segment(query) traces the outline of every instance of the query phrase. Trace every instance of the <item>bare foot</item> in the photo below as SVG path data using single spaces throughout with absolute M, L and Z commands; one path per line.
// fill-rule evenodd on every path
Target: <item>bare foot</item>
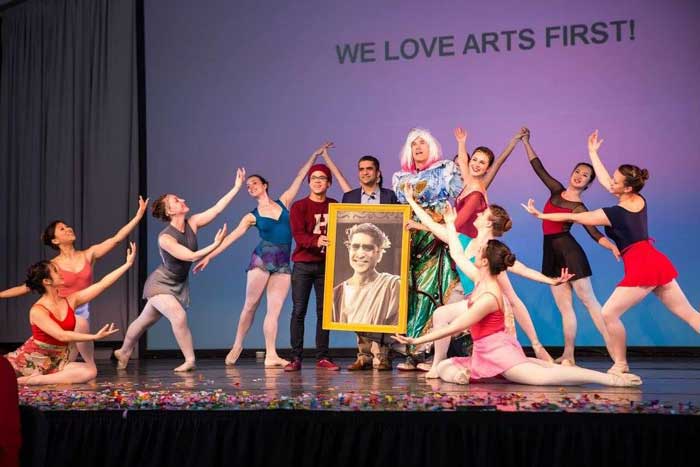
M 417 369 L 424 372 L 429 372 L 432 368 L 432 363 L 419 363 L 416 365 L 416 369 Z
M 117 360 L 117 369 L 119 370 L 123 370 L 127 368 L 130 357 L 130 353 L 128 354 L 121 350 L 122 349 L 118 349 L 114 351 L 114 355 Z
M 554 360 L 548 352 L 542 345 L 538 343 L 539 344 L 532 344 L 532 348 L 534 352 L 537 359 L 550 363 L 554 363 Z
M 622 387 L 631 387 L 638 386 L 642 385 L 642 381 L 640 377 L 634 374 L 628 373 L 608 373 L 612 380 L 611 386 Z
M 629 373 L 629 367 L 627 363 L 625 362 L 618 362 L 620 363 L 615 363 L 611 368 L 607 370 L 607 373 L 612 374 L 620 374 Z
M 424 375 L 426 379 L 438 379 L 440 378 L 437 371 L 437 368 L 433 367 Z
M 266 358 L 264 362 L 264 367 L 267 368 L 283 368 L 290 362 L 286 360 L 279 357 L 274 357 L 276 358 Z
M 185 361 L 183 364 L 177 367 L 172 371 L 176 372 L 186 372 L 194 370 L 196 367 L 195 361 Z
M 231 366 L 235 365 L 241 354 L 243 349 L 242 347 L 237 348 L 233 347 L 227 355 L 225 359 L 225 363 L 227 366 Z

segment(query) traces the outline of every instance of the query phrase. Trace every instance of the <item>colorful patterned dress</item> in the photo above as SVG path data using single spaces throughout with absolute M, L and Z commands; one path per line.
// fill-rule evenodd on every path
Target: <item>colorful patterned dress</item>
M 453 291 L 457 286 L 459 281 L 455 266 L 450 257 L 447 245 L 436 238 L 430 231 L 413 231 L 411 237 L 411 247 L 407 336 L 415 338 L 429 332 L 432 326 L 432 316 L 435 309 L 448 302 Z M 463 189 L 463 183 L 458 167 L 451 161 L 437 161 L 429 168 L 415 173 L 407 172 L 396 172 L 392 178 L 393 188 L 400 203 L 407 204 L 404 192 L 406 184 L 413 186 L 416 202 L 422 207 L 438 222 L 443 223 L 442 213 L 449 200 L 457 197 Z

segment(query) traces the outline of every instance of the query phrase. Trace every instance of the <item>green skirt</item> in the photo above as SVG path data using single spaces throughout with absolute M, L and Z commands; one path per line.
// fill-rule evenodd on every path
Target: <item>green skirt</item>
M 447 245 L 435 237 L 430 231 L 413 231 L 411 238 L 410 274 L 408 298 L 408 313 L 407 336 L 412 337 L 418 337 L 430 331 L 432 327 L 432 317 L 436 308 L 449 302 L 450 296 L 458 285 L 459 281 L 454 263 L 450 257 Z

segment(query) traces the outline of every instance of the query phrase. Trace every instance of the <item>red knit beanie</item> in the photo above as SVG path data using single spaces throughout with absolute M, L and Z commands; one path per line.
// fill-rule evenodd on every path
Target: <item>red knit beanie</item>
M 314 164 L 309 170 L 307 174 L 307 181 L 310 182 L 311 174 L 316 171 L 319 171 L 324 173 L 328 179 L 329 183 L 332 183 L 332 175 L 330 170 L 327 165 L 323 164 Z

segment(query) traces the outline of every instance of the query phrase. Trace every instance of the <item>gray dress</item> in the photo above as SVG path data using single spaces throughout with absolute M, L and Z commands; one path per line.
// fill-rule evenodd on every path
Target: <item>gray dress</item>
M 156 295 L 165 294 L 174 296 L 181 304 L 185 308 L 189 306 L 190 302 L 188 277 L 192 262 L 180 260 L 174 257 L 159 247 L 160 253 L 163 263 L 149 275 L 144 286 L 143 298 L 148 299 Z M 170 224 L 159 233 L 159 237 L 164 234 L 172 236 L 179 244 L 184 246 L 192 251 L 196 251 L 198 247 L 196 235 L 186 220 L 184 233 L 179 231 Z

